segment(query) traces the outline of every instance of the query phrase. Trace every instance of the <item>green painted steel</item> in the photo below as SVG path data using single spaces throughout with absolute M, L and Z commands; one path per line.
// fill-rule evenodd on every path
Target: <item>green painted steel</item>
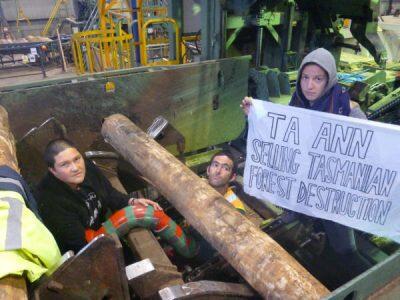
M 328 296 L 323 299 L 328 300 L 334 300 L 345 299 L 360 300 L 365 299 L 375 291 L 378 290 L 396 278 L 400 277 L 400 252 L 397 252 L 386 259 L 344 285 L 333 291 Z M 394 298 L 389 297 L 381 299 L 398 299 L 398 295 Z
M 159 142 L 174 154 L 191 152 L 234 139 L 239 136 L 244 127 L 245 119 L 239 106 L 242 99 L 247 93 L 248 70 L 250 57 L 246 56 L 163 68 L 146 68 L 109 72 L 88 76 L 82 76 L 61 80 L 48 80 L 27 85 L 4 88 L 0 90 L 0 103 L 8 110 L 11 129 L 17 140 L 21 139 L 27 132 L 43 123 L 47 119 L 54 117 L 66 127 L 69 138 L 73 140 L 82 151 L 110 149 L 102 141 L 100 131 L 102 118 L 114 113 L 121 113 L 127 116 L 142 129 L 146 130 L 157 116 L 161 115 L 169 121 L 169 125 Z M 29 160 L 42 161 L 40 153 L 44 144 L 55 136 L 50 136 L 39 139 L 37 146 L 34 140 L 21 151 L 18 157 L 21 162 L 28 161 L 21 156 L 29 156 Z M 114 83 L 115 91 L 107 93 L 105 86 L 108 81 Z
M 218 148 L 208 151 L 206 151 L 189 156 L 185 157 L 186 158 L 185 163 L 189 168 L 196 167 L 202 165 L 208 164 L 210 161 L 213 155 L 217 153 L 222 150 L 222 148 Z
M 367 115 L 369 119 L 375 119 L 399 104 L 400 102 L 400 88 L 397 88 L 386 96 L 384 97 L 380 100 L 369 107 L 367 111 Z

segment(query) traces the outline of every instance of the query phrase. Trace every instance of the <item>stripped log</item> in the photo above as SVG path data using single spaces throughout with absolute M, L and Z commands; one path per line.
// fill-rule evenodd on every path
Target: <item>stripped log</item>
M 23 300 L 28 299 L 27 296 L 27 292 L 26 283 L 23 277 L 14 275 L 10 275 L 0 279 L 0 299 L 3 300 Z
M 6 165 L 18 172 L 19 172 L 18 164 L 16 154 L 15 140 L 14 137 L 10 131 L 9 127 L 8 114 L 4 107 L 0 105 L 0 165 Z
M 310 274 L 289 254 L 271 238 L 256 227 L 245 217 L 239 213 L 217 192 L 129 120 L 125 116 L 117 114 L 105 119 L 102 129 L 103 136 L 116 150 L 148 179 L 175 207 L 188 221 L 193 226 L 201 233 L 248 282 L 255 289 L 265 298 L 298 299 L 319 299 L 329 292 L 325 287 Z
M 0 106 L 0 165 L 6 165 L 18 172 L 19 172 L 18 164 L 16 156 L 15 140 L 12 134 L 9 129 L 8 114 L 4 107 Z M 11 276 L 11 275 L 0 279 L 0 300 L 11 299 L 27 299 L 27 293 L 26 284 L 24 278 L 20 276 Z

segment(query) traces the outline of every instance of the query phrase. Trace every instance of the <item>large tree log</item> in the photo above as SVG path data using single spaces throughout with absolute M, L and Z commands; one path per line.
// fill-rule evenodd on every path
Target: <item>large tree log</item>
M 6 165 L 18 172 L 19 172 L 18 164 L 16 154 L 15 141 L 13 136 L 9 128 L 8 114 L 4 107 L 0 105 L 0 165 Z
M 272 239 L 256 227 L 245 217 L 239 213 L 217 192 L 157 143 L 124 116 L 117 114 L 106 118 L 103 124 L 102 133 L 104 137 L 114 148 L 149 180 L 179 211 L 224 257 L 248 282 L 255 289 L 265 298 L 298 299 L 318 299 L 330 292 L 310 274 L 290 255 Z
M 8 115 L 4 107 L 0 106 L 0 165 L 6 165 L 18 172 L 19 172 L 18 164 L 16 156 L 15 140 L 12 134 L 9 129 Z M 26 284 L 24 278 L 19 276 L 7 276 L 0 279 L 0 300 L 11 299 L 27 299 L 27 295 Z

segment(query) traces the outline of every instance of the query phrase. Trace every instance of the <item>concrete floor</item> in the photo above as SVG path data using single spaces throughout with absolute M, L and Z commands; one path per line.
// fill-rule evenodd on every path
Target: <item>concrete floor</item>
M 69 65 L 64 73 L 60 67 L 46 67 L 45 71 L 47 76 L 48 77 L 44 78 L 41 70 L 39 67 L 25 66 L 20 66 L 4 68 L 0 68 L 0 89 L 9 86 L 23 84 L 27 84 L 33 82 L 51 79 L 68 78 L 76 76 L 75 69 L 72 64 L 70 67 Z

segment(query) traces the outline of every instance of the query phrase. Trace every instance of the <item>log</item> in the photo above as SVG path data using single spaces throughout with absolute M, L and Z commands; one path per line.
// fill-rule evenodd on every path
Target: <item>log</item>
M 247 281 L 258 292 L 265 298 L 298 299 L 319 299 L 328 294 L 328 290 L 306 270 L 289 254 L 269 236 L 256 227 L 245 217 L 238 212 L 217 192 L 140 129 L 123 115 L 117 114 L 107 117 L 104 121 L 102 128 L 102 135 L 117 151 L 149 180 L 202 235 Z
M 19 172 L 18 164 L 16 156 L 15 140 L 9 128 L 8 114 L 4 107 L 0 106 L 0 165 L 6 165 L 18 172 Z M 23 277 L 10 275 L 0 279 L 0 300 L 7 299 L 27 299 L 27 292 L 25 280 Z
M 23 300 L 28 299 L 27 297 L 27 293 L 26 284 L 24 278 L 20 276 L 12 275 L 10 275 L 0 279 L 0 299 L 3 300 Z
M 10 131 L 9 127 L 8 114 L 4 107 L 0 105 L 0 165 L 6 165 L 18 172 L 19 172 L 18 163 L 16 153 L 15 141 L 14 137 Z

